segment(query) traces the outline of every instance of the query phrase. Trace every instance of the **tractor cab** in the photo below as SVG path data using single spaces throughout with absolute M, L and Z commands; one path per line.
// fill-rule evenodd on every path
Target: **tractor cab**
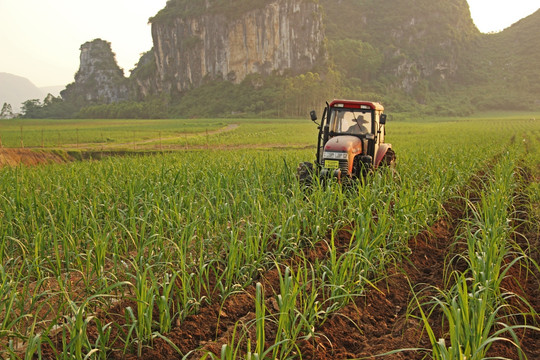
M 389 144 L 384 143 L 386 117 L 383 106 L 376 102 L 341 100 L 334 100 L 325 108 L 319 129 L 315 167 L 309 163 L 302 163 L 299 167 L 299 176 L 301 167 L 308 167 L 307 171 L 320 173 L 320 178 L 335 177 L 341 180 L 345 177 L 354 178 L 364 176 L 368 171 L 378 168 L 381 164 L 393 165 L 396 157 Z M 311 111 L 311 118 L 314 122 L 318 119 L 315 111 Z

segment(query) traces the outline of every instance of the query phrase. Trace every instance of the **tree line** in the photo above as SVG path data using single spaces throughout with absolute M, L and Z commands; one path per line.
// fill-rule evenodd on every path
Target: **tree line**
M 283 77 L 279 76 L 266 76 L 255 74 L 248 76 L 240 85 L 223 80 L 211 80 L 203 86 L 175 96 L 165 95 L 150 96 L 143 101 L 126 101 L 109 104 L 71 102 L 49 94 L 44 100 L 32 99 L 25 101 L 22 105 L 20 114 L 13 114 L 10 104 L 5 104 L 2 113 L 2 118 L 10 118 L 14 117 L 38 119 L 53 118 L 134 119 L 169 118 L 238 117 L 291 117 L 304 116 L 312 109 L 316 108 L 329 99 L 338 87 L 334 84 L 339 75 L 331 72 L 323 75 L 316 72 L 309 72 L 301 75 Z

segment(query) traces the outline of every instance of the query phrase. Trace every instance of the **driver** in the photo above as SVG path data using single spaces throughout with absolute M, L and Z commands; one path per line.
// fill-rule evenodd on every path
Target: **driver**
M 350 127 L 349 128 L 347 132 L 349 133 L 356 134 L 362 134 L 360 135 L 368 134 L 370 131 L 368 127 L 369 122 L 366 118 L 365 120 L 364 114 L 360 114 L 356 119 L 353 119 L 354 124 Z

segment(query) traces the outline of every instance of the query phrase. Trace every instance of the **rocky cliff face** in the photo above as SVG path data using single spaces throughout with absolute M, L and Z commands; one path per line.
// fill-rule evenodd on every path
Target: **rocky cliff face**
M 96 39 L 81 46 L 80 65 L 79 71 L 75 74 L 75 82 L 67 86 L 65 90 L 61 92 L 62 97 L 69 101 L 79 102 L 89 104 L 112 103 L 130 99 L 130 94 L 128 80 L 124 77 L 123 70 L 118 67 L 114 53 L 112 52 L 110 43 L 100 39 Z
M 153 49 L 142 55 L 138 63 L 132 72 L 130 78 L 132 82 L 133 96 L 140 101 L 156 93 L 160 87 L 160 82 L 157 76 L 157 72 L 154 52 Z
M 315 2 L 306 0 L 277 0 L 267 3 L 264 7 L 237 14 L 232 18 L 221 13 L 209 11 L 197 17 L 172 17 L 162 21 L 154 19 L 152 26 L 156 67 L 158 78 L 158 91 L 180 92 L 201 85 L 205 79 L 223 79 L 238 83 L 250 74 L 256 73 L 260 74 L 283 73 L 287 71 L 293 74 L 309 71 L 317 64 L 324 61 L 325 55 L 323 43 L 324 37 L 321 10 Z
M 81 46 L 81 66 L 74 83 L 69 85 L 61 96 L 80 106 L 129 100 L 163 99 L 177 106 L 185 101 L 191 109 L 198 100 L 197 89 L 190 100 L 188 91 L 207 84 L 212 91 L 221 92 L 211 80 L 224 80 L 239 84 L 243 98 L 253 95 L 244 107 L 229 107 L 230 112 L 251 112 L 254 103 L 271 104 L 266 93 L 262 101 L 255 90 L 264 85 L 241 81 L 251 74 L 268 74 L 295 75 L 313 71 L 325 81 L 333 96 L 368 93 L 394 100 L 405 99 L 397 110 L 410 111 L 418 104 L 446 106 L 448 95 L 457 89 L 459 105 L 468 104 L 488 109 L 506 103 L 506 91 L 511 88 L 515 90 L 517 104 L 525 97 L 531 106 L 538 106 L 540 68 L 537 64 L 539 12 L 497 35 L 481 35 L 472 20 L 467 0 L 173 0 L 168 0 L 166 7 L 151 19 L 154 47 L 142 57 L 129 79 L 124 78 L 114 59 L 109 43 L 99 39 Z M 275 87 L 267 93 L 280 94 L 292 77 L 269 85 Z M 313 85 L 307 81 L 297 88 L 313 89 Z M 305 97 L 305 91 L 290 97 Z M 225 88 L 236 88 L 227 83 Z M 299 104 L 302 99 L 291 99 Z M 274 101 L 282 101 L 275 95 Z M 238 98 L 229 101 L 239 103 Z

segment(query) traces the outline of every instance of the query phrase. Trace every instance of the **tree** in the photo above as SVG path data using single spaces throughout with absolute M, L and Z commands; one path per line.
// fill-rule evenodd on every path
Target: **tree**
M 56 97 L 54 96 L 50 93 L 48 93 L 43 102 L 43 106 L 48 106 L 53 104 L 62 103 L 62 101 L 61 97 Z
M 22 117 L 25 118 L 40 118 L 42 107 L 41 101 L 38 99 L 33 99 L 23 102 L 21 112 L 22 110 Z
M 14 117 L 14 116 L 11 105 L 7 103 L 4 103 L 2 109 L 0 113 L 0 119 L 10 119 Z

